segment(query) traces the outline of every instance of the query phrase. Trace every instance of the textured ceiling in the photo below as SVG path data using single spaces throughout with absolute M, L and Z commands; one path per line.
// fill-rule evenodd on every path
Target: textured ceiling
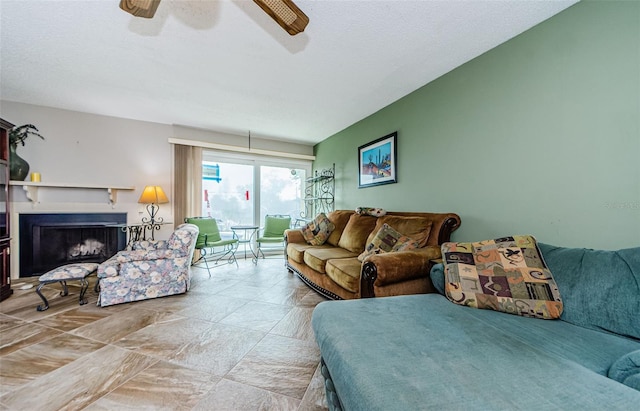
M 501 1 L 297 0 L 296 4 L 311 18 L 305 32 L 291 37 L 251 0 L 162 1 L 153 19 L 136 18 L 118 9 L 119 0 L 56 1 L 0 0 L 1 99 L 6 100 L 167 124 L 176 124 L 245 136 L 250 129 L 252 136 L 314 144 L 375 112 L 460 65 L 515 36 L 575 3 L 574 0 L 558 1 L 506 0 Z

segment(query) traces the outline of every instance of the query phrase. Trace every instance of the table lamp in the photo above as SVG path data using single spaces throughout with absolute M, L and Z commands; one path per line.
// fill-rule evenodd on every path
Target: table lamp
M 142 217 L 142 223 L 148 223 L 152 225 L 163 223 L 163 218 L 161 217 L 155 218 L 159 210 L 159 204 L 164 203 L 168 203 L 169 201 L 161 186 L 146 186 L 143 191 L 137 203 L 146 204 L 146 209 L 150 217 Z

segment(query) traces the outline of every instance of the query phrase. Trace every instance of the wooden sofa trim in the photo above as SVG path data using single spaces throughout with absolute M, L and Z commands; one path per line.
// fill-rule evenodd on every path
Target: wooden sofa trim
M 296 274 L 302 281 L 315 291 L 327 298 L 334 300 L 343 300 L 343 298 L 328 290 L 324 288 L 319 286 L 315 283 L 309 279 L 302 273 L 294 267 L 287 262 L 286 266 L 289 271 Z
M 438 240 L 438 244 L 442 244 L 450 241 L 452 232 L 458 228 L 460 224 L 459 220 L 451 217 L 445 220 L 442 225 L 439 233 Z

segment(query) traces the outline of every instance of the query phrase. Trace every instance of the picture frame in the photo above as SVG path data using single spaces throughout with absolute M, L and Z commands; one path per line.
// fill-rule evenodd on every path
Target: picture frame
M 397 131 L 358 147 L 358 188 L 362 188 L 386 184 L 397 183 Z

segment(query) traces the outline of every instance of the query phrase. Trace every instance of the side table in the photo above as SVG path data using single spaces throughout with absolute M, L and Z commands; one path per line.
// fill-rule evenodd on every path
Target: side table
M 153 241 L 155 240 L 154 236 L 154 232 L 160 230 L 163 225 L 174 224 L 170 222 L 155 222 L 153 223 L 145 223 L 123 224 L 119 224 L 115 225 L 127 234 L 127 244 L 126 242 L 127 249 L 133 242 L 150 240 Z
M 256 236 L 260 226 L 250 225 L 237 225 L 230 227 L 233 232 L 234 237 L 238 239 L 238 246 L 243 243 L 244 247 L 244 258 L 247 259 L 247 244 L 249 245 L 249 249 L 251 253 L 253 262 L 257 264 L 257 254 L 254 249 L 253 242 Z M 242 237 L 238 234 L 242 231 Z

